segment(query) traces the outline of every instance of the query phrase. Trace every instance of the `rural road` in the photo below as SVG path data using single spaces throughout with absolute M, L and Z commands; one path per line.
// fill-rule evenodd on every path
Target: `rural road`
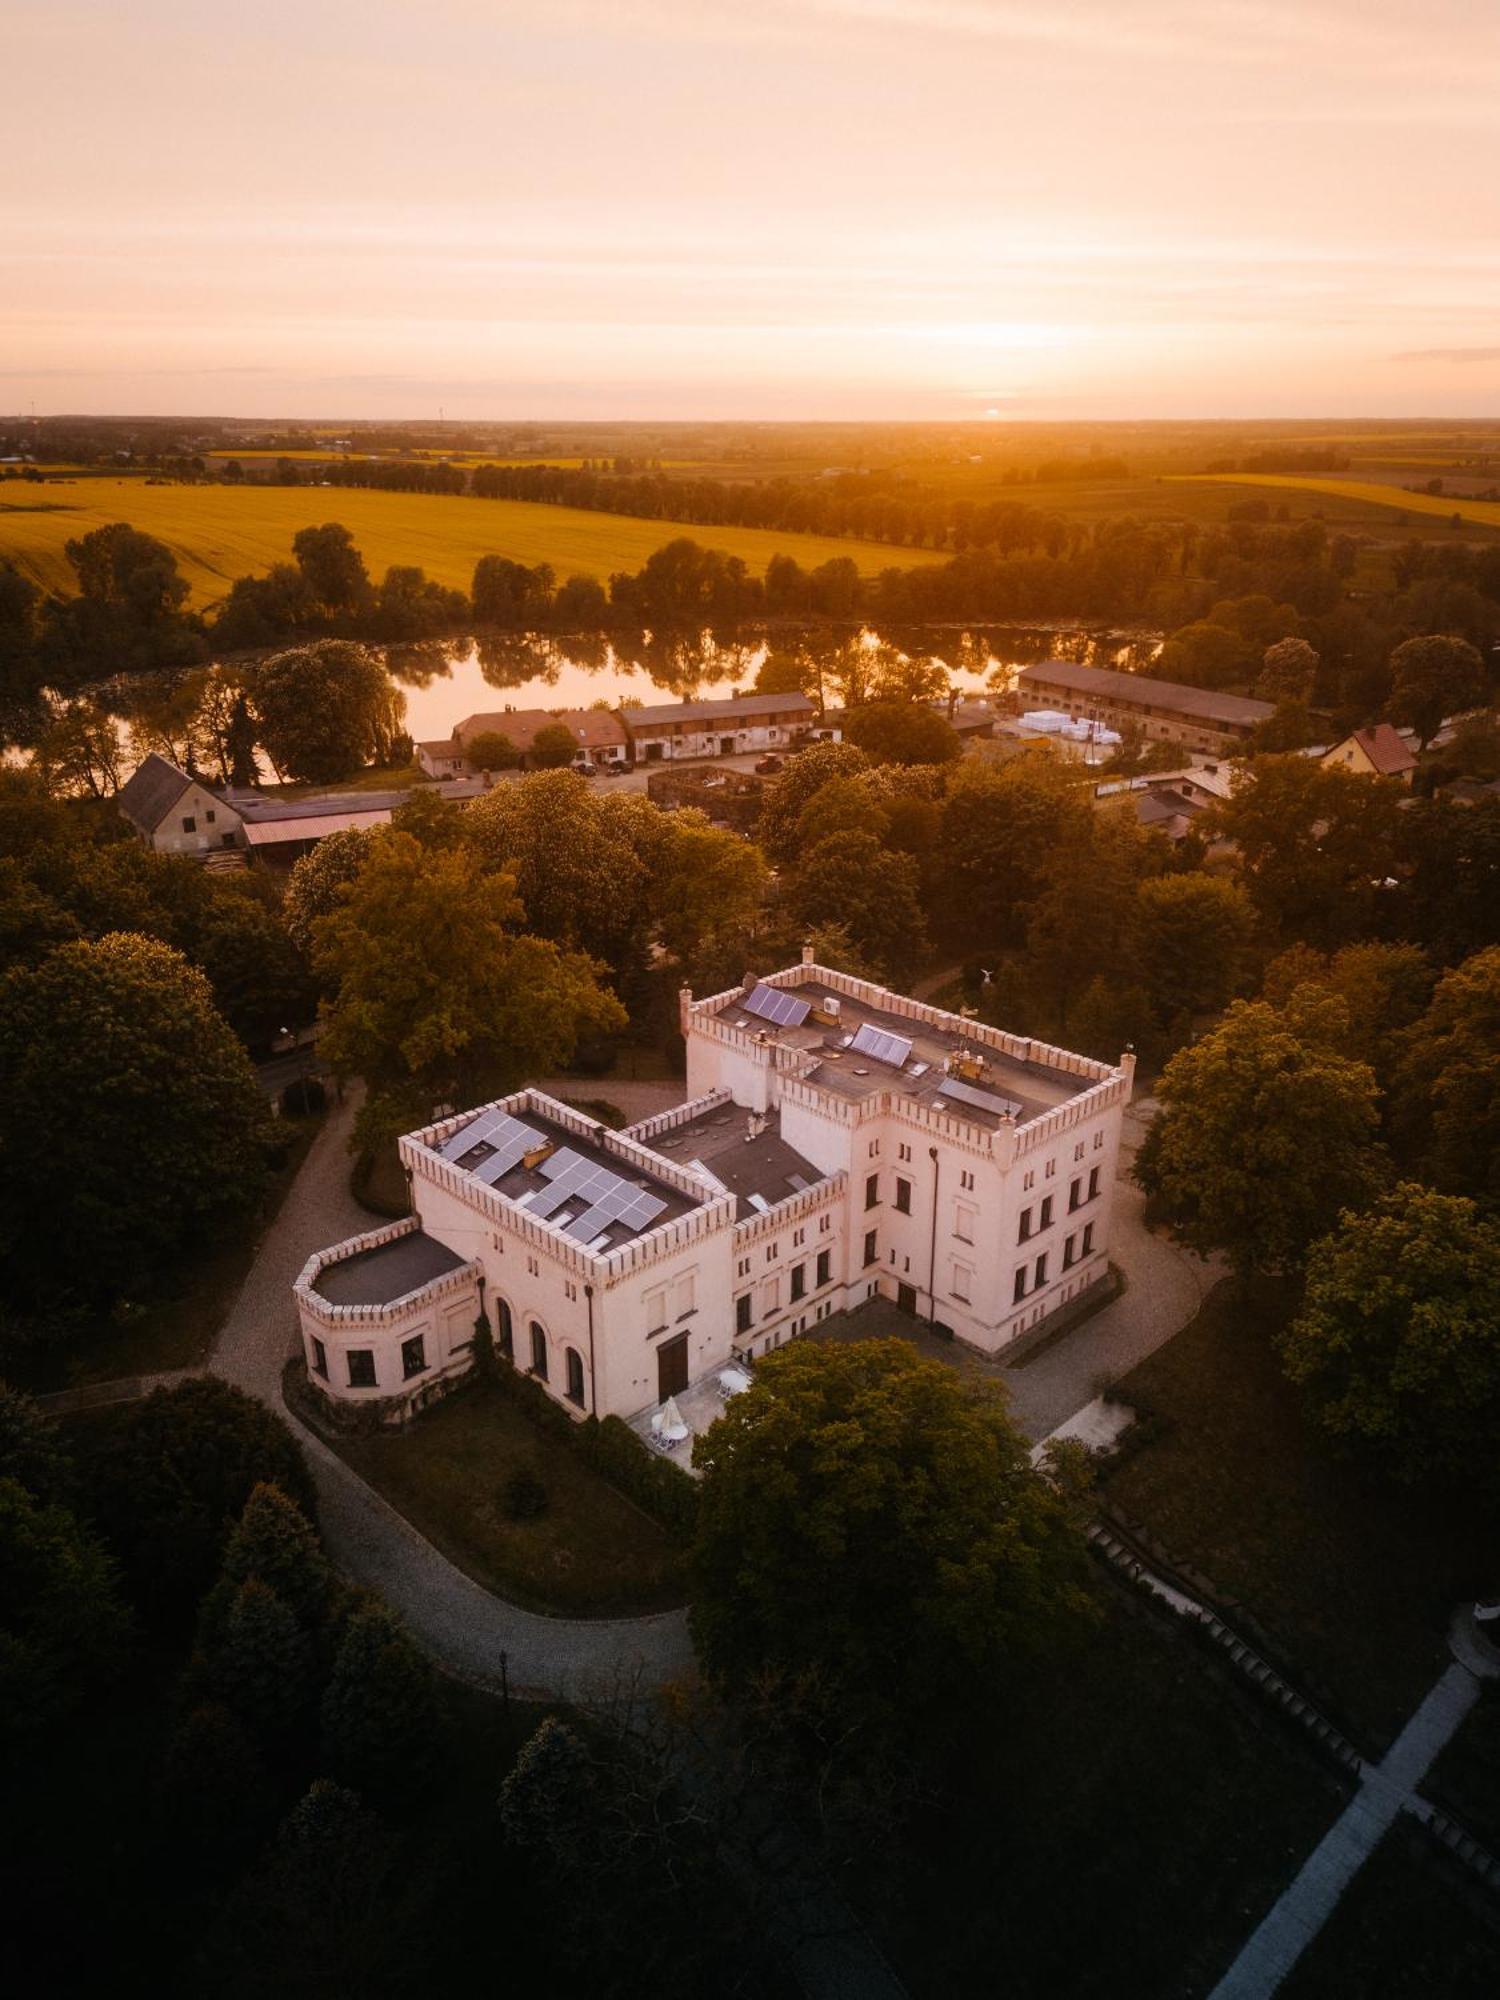
M 349 1193 L 348 1137 L 357 1105 L 352 1098 L 331 1111 L 268 1231 L 209 1360 L 210 1370 L 282 1411 L 300 1438 L 316 1482 L 324 1540 L 342 1571 L 385 1596 L 435 1658 L 463 1677 L 498 1686 L 503 1653 L 512 1689 L 580 1700 L 598 1699 L 690 1678 L 696 1669 L 684 1611 L 635 1619 L 575 1620 L 538 1616 L 495 1597 L 458 1570 L 282 1404 L 282 1367 L 298 1346 L 291 1286 L 311 1252 L 371 1227 L 372 1218 Z M 1189 1320 L 1216 1271 L 1145 1229 L 1139 1191 L 1123 1178 L 1117 1187 L 1114 1256 L 1128 1280 L 1123 1295 L 1030 1362 L 998 1371 L 1012 1395 L 1018 1420 L 1034 1441 L 1058 1427 Z M 600 1084 L 634 1118 L 671 1103 L 680 1094 L 673 1084 Z M 1152 1109 L 1135 1106 L 1127 1113 L 1121 1163 L 1128 1168 Z

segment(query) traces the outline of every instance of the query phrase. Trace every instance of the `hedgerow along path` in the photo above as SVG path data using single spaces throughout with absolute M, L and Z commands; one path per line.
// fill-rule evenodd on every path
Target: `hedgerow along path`
M 302 527 L 337 520 L 348 528 L 375 578 L 391 564 L 417 565 L 446 587 L 469 589 L 476 560 L 493 553 L 530 565 L 550 563 L 561 579 L 576 573 L 606 579 L 612 572 L 638 570 L 652 553 L 679 535 L 739 557 L 759 576 L 773 555 L 787 554 L 809 569 L 835 558 L 852 558 L 865 577 L 893 565 L 905 567 L 947 559 L 935 551 L 773 530 L 683 524 L 537 503 L 458 496 L 389 493 L 359 488 L 149 485 L 142 480 L 100 477 L 40 484 L 0 483 L 0 561 L 8 560 L 50 593 L 71 594 L 76 580 L 65 554 L 66 543 L 111 522 L 126 521 L 171 547 L 198 610 L 222 600 L 234 579 L 291 560 L 291 540 Z

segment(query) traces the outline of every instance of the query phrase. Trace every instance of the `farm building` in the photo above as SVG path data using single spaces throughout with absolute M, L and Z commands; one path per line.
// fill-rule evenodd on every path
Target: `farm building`
M 1258 725 L 1273 715 L 1273 705 L 1264 701 L 1071 662 L 1053 661 L 1022 668 L 1016 679 L 1022 706 L 1037 710 L 1052 708 L 1078 720 L 1097 721 L 1115 729 L 1136 731 L 1149 741 L 1169 741 L 1206 754 L 1222 753 L 1249 739 Z

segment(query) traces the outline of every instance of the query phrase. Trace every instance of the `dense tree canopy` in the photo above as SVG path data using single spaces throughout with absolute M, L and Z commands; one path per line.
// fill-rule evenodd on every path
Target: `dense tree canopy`
M 148 938 L 119 933 L 60 946 L 35 967 L 16 968 L 0 984 L 0 1240 L 15 1270 L 25 1270 L 33 1283 L 68 1282 L 117 1291 L 144 1279 L 162 1258 L 203 1240 L 213 1228 L 255 1201 L 262 1183 L 267 1135 L 264 1102 L 244 1051 L 214 1007 L 207 981 L 180 954 Z
M 1148 1193 L 1161 1202 L 1181 1239 L 1203 1254 L 1222 1250 L 1242 1277 L 1261 1270 L 1286 1271 L 1298 1268 L 1310 1244 L 1329 1229 L 1343 1208 L 1357 1206 L 1372 1195 L 1380 1180 L 1376 1081 L 1369 1068 L 1339 1052 L 1348 1017 L 1336 998 L 1295 994 L 1280 1012 L 1261 1002 L 1236 1002 L 1217 1027 L 1170 1059 L 1157 1087 L 1163 1106 L 1138 1154 L 1136 1176 Z
M 957 760 L 961 750 L 959 738 L 949 723 L 935 710 L 915 701 L 883 700 L 845 711 L 843 737 L 879 763 L 918 764 L 943 764 Z
M 766 1357 L 754 1382 L 694 1446 L 702 1481 L 692 1620 L 700 1657 L 715 1682 L 739 1690 L 766 1676 L 808 1684 L 851 1725 L 894 1720 L 957 1730 L 976 1703 L 988 1704 L 1013 1660 L 1036 1656 L 1078 1604 L 1082 1546 L 1077 1518 L 1066 1495 L 1031 1467 L 1027 1443 L 998 1397 L 981 1393 L 900 1340 L 846 1344 L 795 1342 Z
M 487 872 L 479 855 L 469 846 L 430 852 L 405 832 L 387 828 L 375 837 L 368 860 L 337 910 L 315 923 L 315 967 L 332 993 L 321 1050 L 338 1073 L 362 1075 L 375 1093 L 397 1097 L 405 1109 L 477 1102 L 566 1065 L 581 1034 L 611 1032 L 625 1025 L 622 1008 L 601 982 L 602 968 L 584 955 L 519 931 L 522 914 L 512 875 Z
M 217 1573 L 227 1538 L 258 1485 L 273 1485 L 311 1518 L 315 1492 L 300 1449 L 287 1427 L 264 1403 L 213 1377 L 201 1377 L 157 1390 L 134 1406 L 98 1462 L 94 1477 L 99 1517 L 122 1566 L 134 1601 L 152 1612 L 179 1619 L 191 1613 Z
M 363 646 L 348 641 L 328 640 L 274 655 L 254 669 L 248 681 L 259 739 L 278 771 L 297 781 L 326 784 L 344 778 L 371 762 L 389 762 L 400 730 L 404 701 L 378 658 Z
M 1424 749 L 1449 715 L 1476 705 L 1485 698 L 1486 679 L 1481 655 L 1469 641 L 1461 637 L 1432 635 L 1407 639 L 1392 652 L 1390 665 L 1392 687 L 1391 712 L 1394 718 L 1415 728 Z
M 1394 1082 L 1395 1124 L 1404 1151 L 1436 1185 L 1452 1193 L 1472 1196 L 1492 1206 L 1500 1206 L 1500 947 L 1475 954 L 1443 976 L 1427 1011 L 1409 1028 Z
M 1327 947 L 1374 931 L 1378 912 L 1393 895 L 1403 789 L 1393 780 L 1363 776 L 1296 756 L 1260 756 L 1236 775 L 1232 797 L 1208 814 L 1209 830 L 1236 843 L 1245 888 L 1272 937 Z
M 1500 1433 L 1500 1227 L 1482 1217 L 1474 1202 L 1403 1182 L 1366 1214 L 1345 1213 L 1338 1228 L 1311 1256 L 1302 1310 L 1280 1340 L 1287 1373 L 1308 1390 L 1319 1421 L 1329 1432 L 1358 1446 L 1393 1475 L 1408 1483 L 1437 1482 L 1492 1495 L 1500 1491 L 1500 1460 L 1494 1445 Z

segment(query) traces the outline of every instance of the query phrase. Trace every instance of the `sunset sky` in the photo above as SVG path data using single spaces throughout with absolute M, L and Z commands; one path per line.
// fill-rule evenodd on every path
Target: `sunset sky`
M 0 409 L 406 417 L 1036 417 L 1500 413 L 1500 14 L 1496 0 L 617 0 L 131 0 L 7 0 L 6 176 L 0 199 Z

